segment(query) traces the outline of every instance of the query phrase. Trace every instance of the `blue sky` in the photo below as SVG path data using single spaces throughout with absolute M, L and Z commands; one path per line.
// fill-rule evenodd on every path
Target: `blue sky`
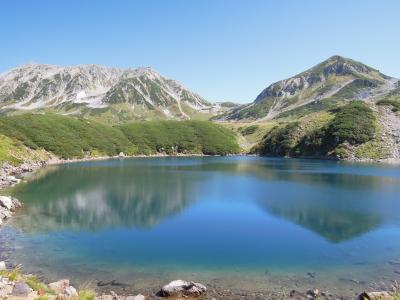
M 28 62 L 68 65 L 85 64 L 98 64 L 120 67 L 150 66 L 164 75 L 177 80 L 211 101 L 225 101 L 248 102 L 253 100 L 262 89 L 275 81 L 289 77 L 306 69 L 335 54 L 346 56 L 363 62 L 391 76 L 400 77 L 400 1 L 396 0 L 330 0 L 270 0 L 204 0 L 90 1 L 39 1 L 1 0 L 0 5 L 0 72 Z

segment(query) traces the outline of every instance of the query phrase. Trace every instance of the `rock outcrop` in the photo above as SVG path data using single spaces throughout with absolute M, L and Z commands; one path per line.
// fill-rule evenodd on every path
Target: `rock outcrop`
M 159 293 L 160 296 L 167 297 L 196 297 L 200 296 L 205 293 L 206 293 L 207 289 L 206 286 L 203 285 L 199 283 L 185 281 L 183 280 L 174 280 L 168 284 L 162 287 L 162 288 Z
M 16 210 L 22 207 L 22 205 L 19 201 L 19 200 L 13 197 L 4 196 L 0 196 L 0 226 L 7 220 L 9 219 Z

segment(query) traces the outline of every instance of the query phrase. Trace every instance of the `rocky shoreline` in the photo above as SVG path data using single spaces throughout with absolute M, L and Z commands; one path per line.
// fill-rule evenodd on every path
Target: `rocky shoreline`
M 43 280 L 39 280 L 33 275 L 25 275 L 21 273 L 21 266 L 14 267 L 7 265 L 5 261 L 0 261 L 0 299 L 38 299 L 42 300 L 51 299 L 86 299 L 115 300 L 137 300 L 166 298 L 173 299 L 234 299 L 349 299 L 323 292 L 315 289 L 302 292 L 294 290 L 280 294 L 268 294 L 254 292 L 251 295 L 244 293 L 237 294 L 236 292 L 220 289 L 213 287 L 207 291 L 207 287 L 202 284 L 189 281 L 179 280 L 175 280 L 157 290 L 155 289 L 142 291 L 146 296 L 141 294 L 131 295 L 122 292 L 123 295 L 118 295 L 112 289 L 115 284 L 111 284 L 109 289 L 103 292 L 94 290 L 82 289 L 78 291 L 74 286 L 70 285 L 70 281 L 66 279 L 46 284 Z M 126 157 L 122 154 L 116 157 L 101 157 L 71 160 L 65 160 L 53 159 L 48 161 L 32 162 L 28 162 L 24 163 L 19 166 L 13 166 L 5 162 L 0 169 L 0 189 L 13 186 L 19 183 L 22 178 L 48 165 L 81 161 L 98 160 L 103 160 L 113 158 L 121 158 Z M 16 198 L 8 196 L 0 196 L 0 229 L 22 205 Z M 366 299 L 399 300 L 398 288 L 394 288 L 390 291 L 368 292 L 361 293 L 357 298 L 362 300 Z M 157 157 L 162 157 L 167 155 L 157 155 Z M 199 155 L 189 155 L 192 156 L 201 156 Z

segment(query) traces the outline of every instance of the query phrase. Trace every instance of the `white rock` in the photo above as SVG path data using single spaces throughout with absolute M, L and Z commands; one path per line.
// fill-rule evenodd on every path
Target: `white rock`
M 2 206 L 8 209 L 9 211 L 12 207 L 12 201 L 10 197 L 2 196 L 0 196 L 0 206 Z
M 78 294 L 76 289 L 72 286 L 69 286 L 65 288 L 64 293 L 67 297 L 68 298 L 73 298 L 78 297 Z
M 162 287 L 161 291 L 160 292 L 161 296 L 195 296 L 199 296 L 206 292 L 207 288 L 203 285 L 199 283 L 185 281 L 183 280 L 175 280 Z
M 0 289 L 0 299 L 6 298 L 6 297 L 8 298 L 9 297 L 13 290 L 13 286 L 11 285 L 6 285 Z
M 62 293 L 63 293 L 65 289 L 69 287 L 69 280 L 67 279 L 63 279 L 56 282 L 51 283 L 49 284 L 49 288 L 57 292 Z
M 2 270 L 6 270 L 6 265 L 4 261 L 0 261 L 0 272 Z M 1 219 L 0 221 L 1 223 Z
M 395 299 L 389 293 L 385 291 L 380 291 L 382 292 L 365 292 L 359 296 L 359 299 L 365 300 L 363 299 L 378 300 L 390 300 Z
M 139 294 L 135 296 L 128 296 L 124 299 L 127 300 L 145 300 L 145 296 L 144 296 L 140 294 Z

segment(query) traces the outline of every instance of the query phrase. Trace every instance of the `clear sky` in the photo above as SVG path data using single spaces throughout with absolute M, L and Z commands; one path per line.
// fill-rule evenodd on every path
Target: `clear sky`
M 253 100 L 260 91 L 273 82 L 292 76 L 336 54 L 359 60 L 391 76 L 400 77 L 400 0 L 269 0 L 171 0 L 113 1 L 91 0 L 40 1 L 0 0 L 0 72 L 30 62 L 65 65 L 92 64 L 121 67 L 149 66 L 166 76 L 177 80 L 210 101 L 225 101 L 248 102 Z

